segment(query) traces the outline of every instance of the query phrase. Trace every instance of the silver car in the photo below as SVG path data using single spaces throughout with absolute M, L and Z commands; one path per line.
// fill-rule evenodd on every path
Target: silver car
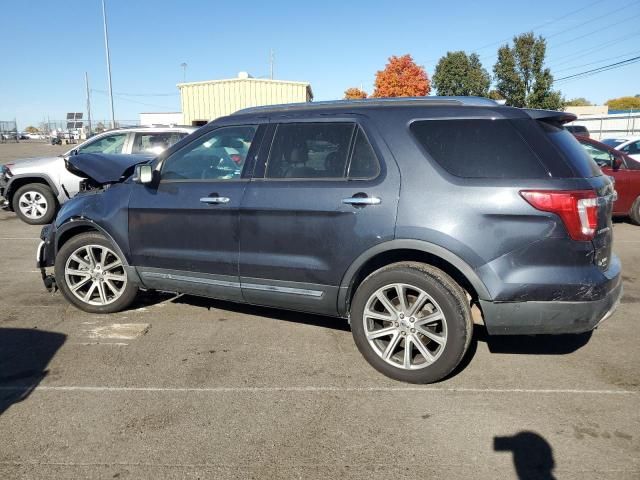
M 60 156 L 24 159 L 0 167 L 0 196 L 4 197 L 3 208 L 14 211 L 20 219 L 27 223 L 35 225 L 47 224 L 52 221 L 61 205 L 78 193 L 82 179 L 65 169 L 65 160 L 70 156 L 82 153 L 131 154 L 149 154 L 156 155 L 194 131 L 197 127 L 167 127 L 140 127 L 111 130 L 94 136 Z

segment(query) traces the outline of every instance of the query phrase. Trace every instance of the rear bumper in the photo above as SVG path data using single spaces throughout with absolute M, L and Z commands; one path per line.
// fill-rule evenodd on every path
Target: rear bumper
M 610 269 L 606 274 L 601 284 L 587 286 L 591 288 L 596 287 L 599 292 L 607 292 L 590 301 L 541 301 L 519 302 L 496 302 L 480 300 L 486 327 L 490 334 L 499 335 L 561 334 L 580 333 L 591 331 L 613 314 L 620 302 L 623 292 L 621 273 L 618 259 L 615 256 Z

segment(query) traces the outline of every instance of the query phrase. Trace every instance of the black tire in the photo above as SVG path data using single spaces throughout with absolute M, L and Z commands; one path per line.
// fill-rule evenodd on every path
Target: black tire
M 439 381 L 452 372 L 462 359 L 471 341 L 473 324 L 469 302 L 465 291 L 445 272 L 432 266 L 416 262 L 402 262 L 386 266 L 369 275 L 359 286 L 353 298 L 351 310 L 351 327 L 354 340 L 359 350 L 365 358 L 376 370 L 393 379 L 411 383 L 422 384 Z M 392 284 L 405 284 L 419 288 L 435 301 L 444 316 L 442 323 L 446 322 L 447 338 L 442 350 L 433 362 L 419 369 L 405 369 L 388 363 L 376 352 L 367 339 L 364 322 L 364 311 L 370 298 L 380 289 Z
M 37 183 L 32 183 L 20 187 L 14 194 L 12 198 L 12 207 L 14 211 L 21 220 L 31 225 L 43 225 L 51 223 L 57 213 L 58 205 L 55 195 L 48 185 Z M 34 195 L 41 195 L 46 202 L 45 213 L 38 216 L 29 216 L 24 213 L 20 207 L 20 202 L 24 195 L 28 195 L 30 192 Z
M 138 291 L 137 285 L 134 285 L 126 275 L 126 270 L 122 267 L 125 277 L 124 289 L 119 297 L 110 303 L 102 305 L 96 305 L 85 302 L 72 293 L 71 289 L 67 282 L 67 277 L 65 274 L 65 269 L 68 260 L 78 249 L 91 245 L 106 247 L 124 264 L 124 259 L 120 257 L 115 246 L 112 242 L 97 232 L 92 232 L 81 234 L 72 238 L 63 245 L 56 256 L 55 263 L 55 273 L 56 283 L 66 300 L 81 310 L 91 313 L 99 313 L 101 314 L 112 313 L 124 310 L 134 301 Z
M 634 202 L 630 211 L 629 214 L 631 221 L 636 225 L 640 225 L 640 195 Z

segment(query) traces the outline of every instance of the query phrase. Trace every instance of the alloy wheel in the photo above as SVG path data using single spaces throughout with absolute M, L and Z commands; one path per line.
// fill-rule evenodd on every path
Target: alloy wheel
M 19 197 L 18 205 L 21 213 L 26 217 L 32 220 L 37 220 L 46 215 L 48 208 L 48 204 L 47 200 L 40 192 L 34 191 L 26 191 Z
M 112 303 L 122 296 L 127 285 L 127 275 L 122 261 L 114 251 L 104 246 L 98 245 L 86 245 L 75 250 L 68 258 L 65 265 L 65 279 L 71 293 L 81 301 L 90 305 L 101 306 Z
M 423 290 L 415 286 L 401 283 L 385 285 L 370 296 L 364 309 L 363 320 L 366 337 L 369 344 L 379 357 L 389 364 L 402 369 L 413 370 L 424 368 L 432 364 L 440 357 L 446 346 L 447 340 L 447 325 L 445 317 L 441 309 L 433 298 Z

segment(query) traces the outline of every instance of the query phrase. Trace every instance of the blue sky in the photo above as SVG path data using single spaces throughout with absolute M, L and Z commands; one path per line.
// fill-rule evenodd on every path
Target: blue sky
M 490 1 L 332 1 L 244 1 L 107 0 L 116 119 L 137 119 L 140 111 L 180 111 L 177 83 L 182 81 L 181 62 L 187 62 L 187 81 L 235 77 L 240 70 L 257 77 L 269 74 L 269 49 L 275 50 L 275 78 L 310 82 L 317 100 L 341 98 L 346 87 L 361 85 L 371 93 L 375 72 L 383 67 L 389 56 L 408 53 L 431 74 L 439 57 L 451 50 L 477 51 L 485 67 L 491 72 L 499 45 L 519 33 L 532 30 L 548 38 L 547 64 L 557 78 L 640 55 L 640 0 Z M 85 110 L 84 71 L 91 78 L 93 118 L 108 118 L 107 86 L 100 0 L 66 0 L 62 2 L 34 0 L 27 2 L 3 2 L 0 19 L 0 120 L 17 118 L 20 128 L 41 122 L 43 118 L 61 119 L 67 111 Z M 583 96 L 598 104 L 612 97 L 640 94 L 640 63 L 557 85 L 567 98 Z

